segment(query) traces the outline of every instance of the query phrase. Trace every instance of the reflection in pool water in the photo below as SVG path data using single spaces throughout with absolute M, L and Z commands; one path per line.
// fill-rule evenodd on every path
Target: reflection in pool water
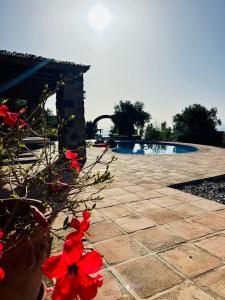
M 113 153 L 114 152 L 126 154 L 136 154 L 153 155 L 174 154 L 179 154 L 183 153 L 194 152 L 198 150 L 197 148 L 190 146 L 172 144 L 148 143 L 149 144 L 144 143 L 124 142 L 119 142 L 116 148 L 112 149 Z

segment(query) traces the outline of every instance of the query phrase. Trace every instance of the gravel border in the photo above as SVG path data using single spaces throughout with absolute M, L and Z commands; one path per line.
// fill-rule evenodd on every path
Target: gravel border
M 170 187 L 195 195 L 211 200 L 215 201 L 219 203 L 225 204 L 225 175 L 214 177 L 213 177 L 205 179 L 194 181 L 184 183 L 175 185 L 171 185 Z

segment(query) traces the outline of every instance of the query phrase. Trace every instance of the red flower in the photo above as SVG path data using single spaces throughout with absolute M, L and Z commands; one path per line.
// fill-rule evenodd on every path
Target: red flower
M 72 150 L 67 150 L 65 153 L 66 158 L 71 159 L 72 159 L 72 160 L 77 158 L 78 156 L 79 155 L 75 152 L 70 151 Z
M 55 193 L 62 191 L 62 190 L 70 188 L 70 185 L 62 182 L 57 182 L 55 183 L 48 183 L 48 189 L 52 192 L 57 192 Z
M 5 105 L 1 105 L 0 108 L 0 116 L 3 116 L 3 118 L 8 111 L 8 107 Z
M 78 155 L 76 152 L 72 152 L 71 150 L 67 150 L 65 153 L 66 158 L 71 159 L 71 162 L 69 167 L 72 169 L 78 171 L 76 172 L 80 172 L 80 165 L 77 159 Z
M 2 257 L 3 245 L 1 241 L 0 242 L 0 259 Z M 0 229 L 0 238 L 1 240 L 3 236 L 3 232 L 1 228 Z
M 46 287 L 45 292 L 46 290 L 46 294 L 49 294 L 53 292 L 53 288 L 51 287 Z
M 3 123 L 10 127 L 12 127 L 17 123 L 18 117 L 19 114 L 17 113 L 8 112 L 4 115 L 3 122 Z
M 0 267 L 0 281 L 4 279 L 5 275 L 5 274 L 4 270 Z M 3 245 L 1 241 L 0 242 L 0 259 L 2 257 Z M 0 240 L 3 236 L 3 232 L 1 228 L 0 229 Z
M 3 123 L 10 127 L 13 127 L 17 122 L 17 121 L 21 124 L 18 126 L 23 127 L 28 124 L 23 120 L 17 117 L 21 114 L 19 113 L 17 113 L 9 112 L 8 107 L 5 105 L 1 105 L 0 108 L 0 116 L 3 117 Z M 21 110 L 21 113 L 25 111 Z
M 79 162 L 75 159 L 73 160 L 72 160 L 70 164 L 70 168 L 77 171 L 78 172 L 80 172 L 80 166 Z
M 28 123 L 24 121 L 25 120 L 19 118 L 18 120 L 19 122 L 19 127 L 21 128 L 27 125 L 28 125 Z
M 102 285 L 102 276 L 100 275 L 93 277 L 89 275 L 97 272 L 101 269 L 102 265 L 102 259 L 100 254 L 96 251 L 89 252 L 82 255 L 83 251 L 83 245 L 80 241 L 70 240 L 66 240 L 63 251 L 62 255 L 53 256 L 46 259 L 42 266 L 42 270 L 45 275 L 50 278 L 57 278 L 56 284 L 54 288 L 52 299 L 55 300 L 67 300 L 78 299 L 78 295 L 81 300 L 88 300 L 92 299 L 96 296 L 97 292 L 97 288 Z
M 47 219 L 36 207 L 32 206 L 31 209 L 31 211 L 33 215 L 37 222 L 43 226 L 43 227 L 47 229 L 49 226 L 48 220 Z
M 0 258 L 2 258 L 3 245 L 0 241 Z
M 85 210 L 82 215 L 83 215 L 83 220 L 80 221 L 79 219 L 75 218 L 72 219 L 70 226 L 78 231 L 84 232 L 87 231 L 90 225 L 90 217 L 91 215 L 89 211 Z
M 5 275 L 5 274 L 4 270 L 0 267 L 0 281 L 2 281 L 4 279 Z
M 85 210 L 83 213 L 83 220 L 80 221 L 79 219 L 75 218 L 72 219 L 70 225 L 70 227 L 74 228 L 74 229 L 78 231 L 70 233 L 69 233 L 66 238 L 67 240 L 71 239 L 72 240 L 78 240 L 83 238 L 85 230 L 86 231 L 87 231 L 90 225 L 90 217 L 91 215 L 89 211 Z

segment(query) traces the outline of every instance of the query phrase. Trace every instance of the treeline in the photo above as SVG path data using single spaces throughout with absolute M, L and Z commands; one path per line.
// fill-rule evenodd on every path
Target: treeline
M 221 125 L 221 121 L 218 117 L 218 113 L 217 108 L 213 107 L 209 109 L 200 104 L 194 104 L 184 108 L 181 113 L 179 113 L 173 116 L 172 127 L 168 126 L 166 121 L 156 125 L 152 120 L 151 114 L 144 110 L 144 103 L 140 101 L 133 102 L 121 100 L 119 103 L 114 106 L 113 125 L 111 129 L 111 133 L 114 137 L 121 138 L 125 137 L 132 138 L 141 138 L 146 140 L 163 141 L 177 141 L 197 143 L 217 145 L 221 144 L 223 133 L 217 131 L 216 126 Z M 87 132 L 90 137 L 90 122 L 87 122 Z M 98 130 L 96 126 L 95 131 Z

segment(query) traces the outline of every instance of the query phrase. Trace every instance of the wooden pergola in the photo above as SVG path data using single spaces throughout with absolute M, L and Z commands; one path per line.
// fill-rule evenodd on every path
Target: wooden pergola
M 67 119 L 69 115 L 74 114 L 76 118 L 67 123 L 59 132 L 59 148 L 61 149 L 65 147 L 72 149 L 85 145 L 85 130 L 84 107 L 84 103 L 83 74 L 89 70 L 90 66 L 51 59 L 33 55 L 14 52 L 9 52 L 4 50 L 0 50 L 0 98 L 19 99 L 23 99 L 28 101 L 28 108 L 31 112 L 38 105 L 38 101 L 46 84 L 48 85 L 49 89 L 53 89 L 61 78 L 67 78 L 64 85 L 56 92 L 56 103 L 58 115 L 61 119 Z

